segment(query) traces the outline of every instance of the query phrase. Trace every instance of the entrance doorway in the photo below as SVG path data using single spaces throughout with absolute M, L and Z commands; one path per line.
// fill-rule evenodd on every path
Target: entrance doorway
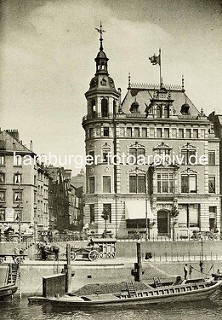
M 169 235 L 170 233 L 170 222 L 169 211 L 163 210 L 159 211 L 158 210 L 157 217 L 158 234 L 161 235 Z

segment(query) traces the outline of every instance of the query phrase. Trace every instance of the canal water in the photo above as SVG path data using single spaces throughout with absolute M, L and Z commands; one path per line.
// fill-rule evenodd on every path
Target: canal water
M 194 320 L 207 320 L 211 319 L 220 320 L 222 319 L 222 291 L 221 289 L 213 299 L 199 302 L 179 303 L 162 304 L 146 306 L 137 306 L 133 308 L 119 307 L 121 306 L 111 309 L 102 307 L 96 310 L 79 311 L 70 309 L 62 309 L 53 307 L 49 304 L 45 305 L 28 304 L 27 298 L 18 299 L 14 299 L 14 301 L 5 303 L 0 302 L 0 320 L 69 320 L 73 319 L 78 320 L 102 320 L 106 319 L 113 320 L 143 320 L 148 319 L 163 320 L 181 320 L 185 319 Z

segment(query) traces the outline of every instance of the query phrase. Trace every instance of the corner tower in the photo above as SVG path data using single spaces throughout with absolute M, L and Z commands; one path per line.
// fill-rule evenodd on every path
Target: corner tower
M 115 154 L 115 116 L 118 112 L 120 96 L 120 90 L 116 90 L 113 79 L 109 76 L 108 69 L 108 59 L 103 48 L 103 32 L 102 25 L 96 29 L 100 34 L 100 46 L 99 51 L 95 59 L 96 67 L 96 71 L 94 77 L 90 80 L 89 89 L 85 94 L 87 101 L 87 114 L 83 119 L 83 127 L 85 131 L 85 142 L 86 154 L 93 157 L 97 164 L 86 165 L 86 191 L 85 214 L 85 226 L 94 233 L 102 233 L 106 230 L 110 230 L 114 234 L 116 220 L 115 215 L 115 200 L 114 202 L 116 188 L 115 185 L 115 167 L 108 162 L 108 153 Z M 108 220 L 104 219 L 104 212 L 108 213 Z

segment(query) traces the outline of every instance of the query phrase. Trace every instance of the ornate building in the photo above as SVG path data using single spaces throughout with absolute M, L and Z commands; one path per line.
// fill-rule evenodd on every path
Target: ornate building
M 87 114 L 83 119 L 83 127 L 85 131 L 85 140 L 86 154 L 91 156 L 98 163 L 86 166 L 86 182 L 85 221 L 91 230 L 97 233 L 102 233 L 105 229 L 110 230 L 116 237 L 123 237 L 130 236 L 136 232 L 140 232 L 142 236 L 151 237 L 166 235 L 170 237 L 188 237 L 195 231 L 220 231 L 220 217 L 221 209 L 220 205 L 219 170 L 219 140 L 215 135 L 210 123 L 203 111 L 199 112 L 185 92 L 183 80 L 181 86 L 168 86 L 162 84 L 158 86 L 131 84 L 129 79 L 128 91 L 124 99 L 120 102 L 120 89 L 116 90 L 113 79 L 108 74 L 108 59 L 103 49 L 102 42 L 102 31 L 100 27 L 100 51 L 95 59 L 96 65 L 96 72 L 90 83 L 89 89 L 85 94 L 87 101 Z M 165 162 L 158 165 L 154 160 L 154 156 L 165 157 Z M 207 165 L 206 157 L 210 158 Z

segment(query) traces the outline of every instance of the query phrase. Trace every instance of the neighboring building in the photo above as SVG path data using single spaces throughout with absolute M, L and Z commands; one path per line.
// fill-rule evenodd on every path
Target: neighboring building
M 101 43 L 99 52 L 96 58 L 96 73 L 90 82 L 90 88 L 85 94 L 87 101 L 87 114 L 83 119 L 83 127 L 85 131 L 85 139 L 86 154 L 93 156 L 101 155 L 99 163 L 95 165 L 86 166 L 86 180 L 85 223 L 89 223 L 89 227 L 101 234 L 106 228 L 119 237 L 125 237 L 139 231 L 143 235 L 148 229 L 150 237 L 166 235 L 170 237 L 176 236 L 185 237 L 192 235 L 193 231 L 220 231 L 220 220 L 221 212 L 219 178 L 219 140 L 211 128 L 211 124 L 203 112 L 199 112 L 186 94 L 183 86 L 164 86 L 134 85 L 129 83 L 128 92 L 120 105 L 120 90 L 116 91 L 113 79 L 108 76 L 107 58 L 102 46 L 102 38 Z M 153 155 L 164 155 L 184 157 L 183 164 L 177 161 L 173 166 L 166 162 L 165 165 L 155 166 L 152 162 L 141 165 L 124 164 L 123 159 L 117 166 L 108 162 L 109 154 L 122 157 L 123 153 L 127 156 L 131 155 L 135 157 Z M 209 165 L 193 164 L 194 158 L 189 164 L 188 157 L 205 155 L 209 157 Z M 108 215 L 108 220 L 104 220 L 104 212 Z
M 49 198 L 48 194 L 49 190 L 49 185 L 52 179 L 49 175 L 47 171 L 45 166 L 42 164 L 36 164 L 35 166 L 34 181 L 36 188 L 34 192 L 34 224 L 36 225 L 35 230 L 37 231 L 36 238 L 38 234 L 39 235 L 47 235 L 50 228 L 50 221 L 49 202 Z
M 50 211 L 49 220 L 50 218 L 49 224 L 51 230 L 55 229 L 62 233 L 65 229 L 72 230 L 76 230 L 80 231 L 80 222 L 82 214 L 82 201 L 79 194 L 74 186 L 71 182 L 71 170 L 65 169 L 62 167 L 56 167 L 50 166 L 46 168 L 51 179 L 49 183 L 49 213 Z
M 19 134 L 18 130 L 7 130 L 0 132 L 0 228 L 2 233 L 6 228 L 10 227 L 18 234 L 20 228 L 21 234 L 33 234 L 35 226 L 34 221 L 34 194 L 36 191 L 36 186 L 34 182 L 34 173 L 35 171 L 34 164 L 30 165 L 25 165 L 16 158 L 14 162 L 14 152 L 18 155 L 22 157 L 26 155 L 34 156 L 34 153 L 29 149 L 23 145 L 19 138 Z

